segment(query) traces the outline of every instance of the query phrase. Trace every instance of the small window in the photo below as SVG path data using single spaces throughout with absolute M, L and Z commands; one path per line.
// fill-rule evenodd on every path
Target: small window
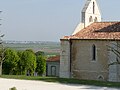
M 93 22 L 93 20 L 92 16 L 90 16 L 89 21 L 89 22 Z
M 92 60 L 95 61 L 96 59 L 96 47 L 93 43 L 92 50 Z
M 94 22 L 95 22 L 99 21 L 97 19 L 97 17 L 95 17 Z

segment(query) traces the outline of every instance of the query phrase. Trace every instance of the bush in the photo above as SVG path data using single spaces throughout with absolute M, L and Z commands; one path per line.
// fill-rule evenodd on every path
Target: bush
M 13 87 L 8 90 L 17 90 L 16 87 Z

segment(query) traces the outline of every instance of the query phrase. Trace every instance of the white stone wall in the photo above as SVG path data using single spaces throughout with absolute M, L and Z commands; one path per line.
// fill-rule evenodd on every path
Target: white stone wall
M 86 15 L 81 17 L 86 19 L 82 20 L 84 22 L 85 26 L 86 27 L 92 23 L 96 21 L 94 21 L 95 19 L 96 18 L 97 18 L 97 22 L 101 22 L 101 16 L 100 12 L 99 7 L 97 4 L 96 0 L 91 0 L 88 6 L 87 5 L 87 9 L 82 11 L 83 12 L 81 13 L 86 13 L 84 14 Z M 94 11 L 95 11 L 93 14 L 93 1 L 95 5 L 94 7 L 95 7 Z M 89 18 L 92 17 L 93 21 L 92 19 L 92 22 L 89 22 Z M 81 14 L 83 15 L 85 15 L 83 14 Z M 88 1 L 89 1 L 90 0 L 88 0 Z M 84 8 L 85 8 L 85 7 L 84 6 Z
M 79 23 L 72 35 L 76 34 L 78 32 L 84 28 L 84 23 L 80 23 L 80 25 Z
M 87 0 L 86 4 L 85 4 L 83 9 L 81 13 L 82 17 L 81 18 L 81 22 L 80 23 L 75 30 L 72 35 L 76 34 L 78 32 L 84 28 L 88 26 L 94 22 L 101 22 L 101 15 L 99 7 L 96 0 Z M 93 11 L 93 1 L 95 6 L 94 9 L 94 14 Z M 92 21 L 90 23 L 89 18 L 92 17 Z M 95 21 L 95 18 L 97 18 L 97 21 Z
M 62 78 L 70 78 L 70 46 L 69 41 L 65 40 L 61 40 L 61 48 L 60 61 L 60 72 L 59 76 Z

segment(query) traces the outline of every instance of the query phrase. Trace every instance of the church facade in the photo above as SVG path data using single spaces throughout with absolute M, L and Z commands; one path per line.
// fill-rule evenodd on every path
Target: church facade
M 117 51 L 119 52 L 120 34 L 120 22 L 101 22 L 101 16 L 100 12 L 99 7 L 96 0 L 87 0 L 85 5 L 82 11 L 82 18 L 80 23 L 75 30 L 72 35 L 69 36 L 65 36 L 59 40 L 61 40 L 61 47 L 60 66 L 60 77 L 65 78 L 75 78 L 79 79 L 96 80 L 111 81 L 116 82 L 120 82 L 120 66 L 119 59 L 120 59 L 119 55 L 114 52 Z

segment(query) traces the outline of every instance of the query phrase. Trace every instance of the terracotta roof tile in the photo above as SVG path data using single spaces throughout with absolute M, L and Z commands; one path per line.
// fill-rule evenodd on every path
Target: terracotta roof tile
M 50 57 L 46 60 L 52 62 L 56 61 L 60 61 L 60 56 L 53 56 L 55 57 Z
M 94 23 L 85 28 L 81 30 L 77 33 L 75 35 L 67 36 L 66 36 L 62 39 L 109 39 L 120 40 L 120 22 L 98 22 Z

